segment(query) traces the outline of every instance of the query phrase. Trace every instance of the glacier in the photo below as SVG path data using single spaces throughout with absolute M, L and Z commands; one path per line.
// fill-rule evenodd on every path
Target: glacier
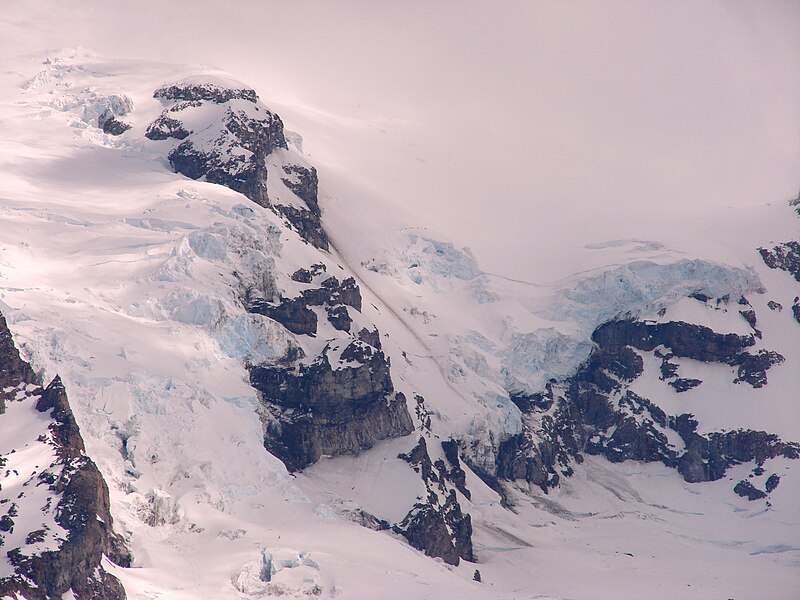
M 601 267 L 552 280 L 525 282 L 482 271 L 472 252 L 432 232 L 400 230 L 378 241 L 384 250 L 356 256 L 338 240 L 362 235 L 358 229 L 337 228 L 328 253 L 303 240 L 290 220 L 220 185 L 175 174 L 166 157 L 174 142 L 147 140 L 144 133 L 166 108 L 152 93 L 166 82 L 212 83 L 216 89 L 251 89 L 215 70 L 138 61 L 114 62 L 78 49 L 59 53 L 37 73 L 2 92 L 2 133 L 43 164 L 17 169 L 2 184 L 2 308 L 21 350 L 40 374 L 62 377 L 90 453 L 108 482 L 115 521 L 135 557 L 133 570 L 107 565 L 133 598 L 347 597 L 358 598 L 378 588 L 389 597 L 514 598 L 519 592 L 582 598 L 622 580 L 638 593 L 671 598 L 691 585 L 693 598 L 732 589 L 751 592 L 769 584 L 780 593 L 795 585 L 795 550 L 771 553 L 766 548 L 786 547 L 796 529 L 781 526 L 795 516 L 796 460 L 773 458 L 764 474 L 753 476 L 751 462 L 734 465 L 724 479 L 690 485 L 660 464 L 609 461 L 589 455 L 547 493 L 521 479 L 502 483 L 500 492 L 480 478 L 495 469 L 501 445 L 524 432 L 529 420 L 515 401 L 571 376 L 591 357 L 595 328 L 621 317 L 659 323 L 687 312 L 723 333 L 755 335 L 738 311 L 745 296 L 765 337 L 753 340 L 755 350 L 777 349 L 787 361 L 769 370 L 769 394 L 732 383 L 728 366 L 681 358 L 679 370 L 704 378 L 703 386 L 679 395 L 660 381 L 655 358 L 629 388 L 664 405 L 670 414 L 697 413 L 702 433 L 748 425 L 798 439 L 795 413 L 782 402 L 796 389 L 798 352 L 790 312 L 768 308 L 770 299 L 791 305 L 791 279 L 760 264 L 753 238 L 793 235 L 789 206 L 764 210 L 767 233 L 749 230 L 728 264 L 653 240 L 585 249 L 602 252 Z M 415 433 L 381 441 L 355 454 L 327 456 L 296 474 L 265 449 L 265 404 L 251 384 L 248 365 L 308 367 L 317 356 L 341 356 L 346 338 L 322 304 L 310 306 L 317 323 L 316 335 L 294 335 L 273 318 L 246 311 L 241 290 L 250 289 L 269 305 L 319 289 L 328 276 L 353 279 L 361 293 L 361 309 L 347 308 L 352 336 L 361 332 L 386 355 L 395 389 L 405 396 Z M 445 564 L 412 548 L 393 526 L 433 492 L 442 511 L 451 495 L 471 518 L 477 563 Z M 267 172 L 268 192 L 297 208 L 303 203 L 281 180 L 282 164 L 309 164 L 295 145 L 277 150 Z M 760 481 L 773 472 L 784 475 L 767 508 L 732 494 L 734 479 Z M 132 126 L 119 136 L 103 133 L 95 121 L 108 109 Z M 416 463 L 425 480 L 397 456 L 414 453 L 423 438 L 427 452 Z M 320 174 L 322 216 L 335 210 Z M 326 267 L 307 283 L 292 276 L 313 265 Z M 361 363 L 332 360 L 339 372 Z M 717 579 L 709 580 L 701 565 L 713 565 Z M 668 580 L 665 571 L 681 571 L 683 579 Z M 583 583 L 570 575 L 578 567 L 585 576 Z M 478 566 L 484 583 L 472 580 Z M 609 571 L 597 567 L 598 554 Z M 453 523 L 441 521 L 452 536 Z

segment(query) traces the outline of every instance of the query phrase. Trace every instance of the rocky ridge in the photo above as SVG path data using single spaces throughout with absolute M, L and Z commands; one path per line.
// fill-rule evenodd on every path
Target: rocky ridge
M 274 210 L 283 217 L 310 243 L 320 249 L 327 249 L 329 244 L 321 223 L 321 213 L 317 199 L 317 177 L 315 169 L 296 163 L 273 163 L 285 198 L 294 197 L 295 201 L 286 202 L 268 192 L 268 180 L 272 180 L 268 159 L 280 159 L 278 151 L 288 149 L 282 120 L 259 101 L 257 94 L 251 88 L 232 88 L 201 80 L 191 80 L 162 86 L 153 93 L 166 106 L 161 115 L 149 125 L 145 134 L 148 139 L 155 141 L 176 140 L 180 142 L 168 152 L 168 158 L 173 170 L 192 179 L 200 179 L 222 185 L 241 193 L 257 204 Z
M 417 503 L 401 522 L 394 526 L 394 530 L 404 536 L 411 545 L 430 556 L 440 558 L 449 564 L 458 565 L 461 559 L 471 562 L 475 561 L 472 542 L 472 527 L 470 515 L 463 512 L 459 502 L 457 491 L 469 500 L 471 496 L 464 483 L 464 474 L 453 441 L 442 443 L 450 468 L 441 457 L 433 461 L 428 451 L 426 440 L 423 435 L 416 446 L 407 454 L 401 454 L 398 458 L 408 462 L 421 477 L 426 486 L 427 496 Z
M 3 291 L 18 337 L 37 365 L 62 374 L 88 443 L 112 486 L 115 517 L 133 537 L 142 570 L 113 570 L 135 596 L 141 580 L 163 585 L 163 597 L 181 596 L 176 586 L 203 581 L 204 597 L 318 594 L 323 597 L 349 596 L 372 570 L 409 563 L 420 586 L 433 584 L 435 571 L 454 590 L 474 569 L 462 561 L 479 560 L 484 581 L 474 592 L 491 596 L 500 586 L 498 564 L 528 551 L 524 564 L 546 563 L 548 538 L 564 530 L 556 523 L 537 528 L 544 503 L 578 513 L 585 479 L 600 472 L 622 474 L 596 495 L 615 509 L 674 535 L 686 518 L 669 514 L 684 490 L 697 510 L 743 525 L 744 555 L 785 540 L 758 529 L 758 522 L 776 522 L 795 483 L 787 456 L 789 435 L 773 436 L 768 407 L 762 420 L 743 394 L 786 408 L 786 372 L 797 361 L 790 345 L 775 340 L 775 324 L 796 329 L 786 288 L 773 283 L 793 276 L 757 263 L 753 277 L 762 277 L 775 304 L 766 306 L 746 277 L 740 290 L 708 260 L 691 272 L 692 256 L 643 241 L 630 251 L 608 250 L 619 267 L 562 282 L 565 317 L 587 317 L 577 334 L 553 320 L 533 321 L 508 301 L 511 294 L 538 303 L 542 289 L 520 290 L 483 273 L 463 249 L 427 238 L 402 259 L 413 276 L 399 294 L 332 253 L 302 243 L 278 205 L 318 212 L 316 171 L 300 156 L 298 138 L 285 131 L 286 147 L 276 147 L 265 157 L 268 209 L 206 181 L 168 173 L 168 154 L 191 137 L 203 149 L 202 131 L 213 131 L 223 103 L 258 103 L 245 86 L 199 85 L 187 94 L 185 84 L 153 101 L 153 84 L 173 77 L 141 75 L 124 90 L 136 99 L 137 110 L 115 119 L 132 125 L 117 140 L 100 110 L 93 110 L 66 134 L 48 120 L 54 138 L 74 136 L 88 166 L 94 150 L 114 174 L 65 187 L 39 208 L 4 206 Z M 709 335 L 715 353 L 708 362 L 685 357 L 679 337 L 649 350 L 648 336 L 660 339 L 685 325 L 687 338 Z M 33 254 L 42 267 L 65 255 L 82 276 L 77 281 L 26 273 L 18 254 Z M 162 139 L 141 140 L 148 124 L 172 103 L 199 103 L 176 112 Z M 85 75 L 71 89 L 98 85 L 96 98 L 119 96 L 121 79 Z M 718 484 L 684 484 L 677 469 L 671 475 L 660 466 L 686 456 L 684 473 L 709 479 L 726 470 Z M 639 322 L 616 341 L 589 335 L 612 322 Z M 670 506 L 655 508 L 609 495 L 626 490 L 622 478 L 644 496 Z M 575 368 L 591 354 L 574 344 L 577 338 L 598 355 L 570 398 Z M 676 298 L 693 306 L 714 306 L 705 313 L 680 310 L 663 320 L 654 316 Z M 430 302 L 430 287 L 450 288 L 447 276 L 465 284 L 444 303 Z M 482 326 L 507 307 L 505 338 Z M 649 473 L 673 495 L 654 498 L 645 484 Z M 109 220 L 100 224 L 91 207 L 95 192 L 105 205 Z M 403 325 L 428 322 L 418 345 Z M 603 517 L 577 515 L 582 529 L 596 527 Z M 715 258 L 746 266 L 739 249 Z M 470 467 L 502 496 L 508 512 L 474 475 Z M 622 516 L 605 530 L 632 526 L 632 519 Z M 613 460 L 647 460 L 657 465 L 609 464 Z M 26 124 L 42 140 L 43 124 L 29 119 Z M 392 592 L 405 596 L 410 576 Z M 425 559 L 423 554 L 460 567 L 450 568 Z M 446 335 L 462 335 L 448 352 Z M 415 427 L 416 434 L 378 440 Z M 18 517 L 12 516 L 15 534 L 25 533 Z M 112 265 L 95 267 L 95 253 Z M 715 428 L 714 407 L 726 429 Z M 729 415 L 741 413 L 741 432 Z M 38 242 L 59 235 L 59 245 Z M 264 389 L 259 399 L 248 381 Z M 20 405 L 10 401 L 9 419 Z M 131 187 L 112 180 L 124 176 Z
M 268 450 L 280 458 L 290 470 L 298 470 L 318 461 L 322 455 L 357 453 L 370 447 L 379 440 L 409 435 L 414 428 L 406 407 L 405 395 L 394 391 L 387 358 L 380 350 L 360 340 L 352 340 L 336 359 L 332 356 L 340 348 L 329 345 L 313 362 L 282 367 L 261 365 L 250 367 L 250 382 L 259 392 L 265 407 L 265 444 Z
M 407 436 L 416 430 L 404 394 L 394 389 L 389 358 L 382 352 L 380 331 L 362 316 L 362 296 L 354 277 L 338 278 L 328 272 L 328 258 L 288 273 L 293 292 L 280 291 L 274 271 L 280 267 L 274 260 L 263 273 L 237 272 L 240 302 L 247 312 L 267 317 L 280 324 L 299 341 L 278 362 L 247 364 L 251 385 L 259 392 L 265 448 L 282 460 L 290 471 L 302 470 L 325 456 L 360 453 L 380 440 Z M 145 136 L 153 141 L 180 140 L 167 156 L 174 170 L 193 179 L 201 179 L 229 187 L 285 219 L 302 238 L 324 253 L 330 246 L 321 224 L 316 168 L 303 164 L 288 149 L 281 119 L 259 102 L 256 93 L 248 88 L 223 87 L 213 83 L 195 80 L 162 86 L 153 95 L 168 106 L 148 128 Z M 473 560 L 470 522 L 445 476 L 408 460 L 429 490 L 428 498 L 416 503 L 402 522 L 392 525 L 370 515 L 364 522 L 369 528 L 380 522 L 402 533 L 414 547 L 456 565 L 460 559 Z M 288 191 L 297 201 L 290 203 L 279 201 Z M 327 341 L 321 346 L 305 341 L 323 337 Z
M 523 416 L 522 432 L 494 441 L 494 461 L 487 466 L 471 460 L 481 451 L 471 448 L 476 440 L 451 441 L 448 457 L 460 458 L 505 500 L 504 482 L 523 480 L 547 491 L 572 474 L 585 455 L 603 455 L 614 463 L 625 460 L 656 461 L 678 470 L 687 482 L 719 480 L 732 465 L 755 460 L 758 464 L 777 456 L 798 458 L 798 445 L 763 431 L 741 430 L 700 434 L 692 414 L 668 414 L 653 401 L 628 388 L 643 374 L 643 352 L 660 361 L 660 380 L 680 394 L 703 384 L 702 380 L 679 375 L 680 358 L 732 367 L 734 383 L 760 388 L 767 385 L 767 370 L 785 360 L 779 353 L 764 349 L 749 351 L 761 337 L 754 308 L 743 297 L 737 302 L 741 316 L 752 328 L 752 335 L 720 334 L 706 327 L 677 321 L 660 323 L 619 318 L 602 324 L 592 334 L 594 349 L 574 375 L 548 382 L 545 391 L 533 395 L 509 394 Z M 359 314 L 362 300 L 355 279 L 328 275 L 325 260 L 291 272 L 290 279 L 299 285 L 291 295 L 279 292 L 274 285 L 242 285 L 240 296 L 247 311 L 274 319 L 295 336 L 316 338 L 324 328 L 327 342 L 308 357 L 299 346 L 277 363 L 248 365 L 251 385 L 258 390 L 264 407 L 265 447 L 293 470 L 304 469 L 324 455 L 356 453 L 383 439 L 407 435 L 415 429 L 403 394 L 394 390 L 388 358 L 382 353 L 378 330 L 369 326 L 355 331 L 352 310 Z M 192 178 L 225 185 L 287 219 L 302 237 L 321 250 L 328 249 L 317 198 L 318 180 L 315 168 L 284 161 L 271 172 L 269 158 L 288 150 L 280 119 L 260 104 L 254 91 L 194 82 L 163 86 L 154 95 L 170 104 L 148 130 L 147 137 L 154 140 L 175 139 L 182 142 L 167 155 L 175 170 Z M 416 547 L 455 565 L 459 559 L 472 560 L 469 518 L 462 510 L 455 481 L 438 461 L 432 462 L 422 439 L 412 452 L 401 455 L 420 475 L 430 495 L 394 527 Z M 792 242 L 760 252 L 768 266 L 793 272 L 795 248 Z M 288 189 L 303 205 L 278 204 L 270 199 L 275 185 Z M 204 120 L 202 129 L 191 122 L 192 110 L 214 105 L 215 121 Z M 694 293 L 696 301 L 728 304 L 731 300 Z M 426 425 L 418 414 L 419 427 Z
M 585 455 L 601 455 L 613 462 L 628 460 L 659 462 L 678 471 L 686 481 L 693 483 L 721 479 L 733 465 L 755 462 L 759 467 L 772 458 L 800 459 L 800 443 L 782 440 L 774 434 L 745 428 L 701 434 L 697 432 L 698 423 L 692 414 L 668 414 L 654 402 L 632 390 L 631 385 L 644 374 L 644 357 L 648 355 L 660 363 L 658 378 L 679 394 L 704 384 L 701 380 L 681 377 L 676 359 L 688 359 L 702 363 L 726 365 L 731 368 L 732 383 L 758 388 L 768 385 L 767 370 L 785 360 L 779 353 L 762 349 L 751 351 L 758 336 L 754 313 L 741 315 L 755 330 L 754 335 L 720 334 L 707 327 L 683 322 L 651 322 L 632 319 L 621 319 L 602 324 L 592 335 L 594 350 L 575 374 L 561 381 L 552 380 L 542 393 L 511 396 L 523 414 L 524 431 L 499 443 L 494 473 L 473 465 L 474 470 L 492 487 L 503 494 L 502 481 L 523 480 L 539 487 L 545 492 L 558 485 L 562 477 L 569 477 Z M 777 485 L 779 478 L 773 478 L 769 492 L 744 494 L 745 487 L 737 484 L 736 493 L 755 499 L 765 498 Z M 710 302 L 712 298 L 698 297 L 698 302 Z M 730 302 L 727 298 L 718 300 L 717 304 Z M 737 304 L 750 305 L 742 298 Z
M 120 582 L 102 567 L 104 556 L 121 566 L 130 566 L 131 557 L 121 537 L 114 533 L 106 484 L 94 463 L 86 454 L 82 438 L 69 405 L 65 389 L 58 375 L 46 387 L 42 387 L 29 364 L 21 359 L 15 347 L 4 318 L 0 316 L 0 406 L 6 408 L 0 416 L 0 465 L 4 471 L 0 488 L 0 547 L 11 571 L 0 565 L 0 596 L 8 597 L 15 593 L 29 600 L 60 600 L 70 590 L 78 600 L 121 600 L 127 596 Z

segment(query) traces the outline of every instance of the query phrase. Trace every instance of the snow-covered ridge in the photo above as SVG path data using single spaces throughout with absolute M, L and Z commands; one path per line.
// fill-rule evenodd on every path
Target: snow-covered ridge
M 653 242 L 639 245 L 646 251 L 657 250 L 659 255 L 652 260 L 635 259 L 544 285 L 510 281 L 482 272 L 468 249 L 458 249 L 452 244 L 409 233 L 381 255 L 361 264 L 367 270 L 389 278 L 391 288 L 403 290 L 402 294 L 386 294 L 386 298 L 420 299 L 398 307 L 408 315 L 407 323 L 424 335 L 446 338 L 447 346 L 432 342 L 440 352 L 450 354 L 448 370 L 459 380 L 465 370 L 484 378 L 491 378 L 508 391 L 530 393 L 540 392 L 548 380 L 572 375 L 588 356 L 592 347 L 591 334 L 599 325 L 615 318 L 653 316 L 691 294 L 702 294 L 714 298 L 737 298 L 763 292 L 763 285 L 753 269 L 725 265 L 699 258 L 688 259 L 678 252 L 665 252 L 663 245 Z
M 123 92 L 133 99 L 134 110 L 124 117 L 130 128 L 116 138 L 83 121 L 79 108 L 71 106 L 44 124 L 43 131 L 54 130 L 68 156 L 72 140 L 80 150 L 112 166 L 51 195 L 37 213 L 7 208 L 4 219 L 25 226 L 12 228 L 21 236 L 8 241 L 42 268 L 24 271 L 19 255 L 9 256 L 4 297 L 12 324 L 38 369 L 61 372 L 75 399 L 76 411 L 89 440 L 89 449 L 112 484 L 112 503 L 120 526 L 132 545 L 135 565 L 163 572 L 186 561 L 186 553 L 175 553 L 163 538 L 181 537 L 195 549 L 192 561 L 217 559 L 216 539 L 226 531 L 241 529 L 250 535 L 223 536 L 231 558 L 192 584 L 204 598 L 244 592 L 257 597 L 270 592 L 338 594 L 322 550 L 319 574 L 309 587 L 300 570 L 278 568 L 268 586 L 247 584 L 256 544 L 273 556 L 305 554 L 302 529 L 290 533 L 265 516 L 268 507 L 291 500 L 288 514 L 305 514 L 316 537 L 321 517 L 334 532 L 359 527 L 325 507 L 317 509 L 290 480 L 283 465 L 265 451 L 261 407 L 245 368 L 248 364 L 275 364 L 291 356 L 314 359 L 336 335 L 328 299 L 317 312 L 318 334 L 298 339 L 274 320 L 247 310 L 246 296 L 269 304 L 338 279 L 330 276 L 307 289 L 289 276 L 319 262 L 328 273 L 339 275 L 343 267 L 305 242 L 280 216 L 220 186 L 202 182 L 188 184 L 164 166 L 169 147 L 142 139 L 161 102 L 143 87 Z M 270 177 L 271 202 L 291 197 L 303 178 L 283 165 L 306 165 L 303 158 L 284 149 L 270 157 L 284 177 Z M 43 103 L 78 85 L 70 76 L 97 78 L 101 65 L 78 69 L 26 97 L 24 109 L 40 110 Z M 140 582 L 128 572 L 118 573 L 131 594 L 160 590 L 160 575 Z M 354 334 L 375 329 L 371 319 L 379 312 L 370 305 L 370 318 L 352 310 L 347 329 Z M 99 95 L 119 91 L 117 75 L 108 74 L 96 88 Z M 390 548 L 389 554 L 408 552 L 406 544 L 388 536 L 377 544 Z M 406 510 L 412 509 L 421 480 L 402 492 Z M 63 256 L 78 257 L 69 267 L 80 276 L 59 278 Z M 26 243 L 31 227 L 40 241 L 57 236 L 56 245 Z M 171 79 L 157 66 L 148 81 Z M 80 121 L 76 137 L 58 121 L 75 124 Z M 299 533 L 297 544 L 276 541 Z M 123 193 L 116 187 L 121 175 L 128 183 Z M 351 369 L 349 357 L 337 370 Z
M 51 598 L 74 592 L 80 597 L 103 597 L 112 600 L 124 600 L 125 594 L 119 581 L 103 568 L 104 555 L 122 566 L 130 566 L 130 556 L 121 539 L 113 532 L 106 485 L 93 462 L 86 455 L 83 441 L 73 415 L 61 380 L 57 377 L 45 387 L 41 386 L 30 366 L 20 358 L 4 317 L 0 315 L 0 493 L 0 545 L 5 551 L 0 561 L 0 594 L 5 598 Z
M 258 97 L 255 90 L 232 78 L 220 74 L 204 73 L 204 74 L 185 77 L 176 82 L 163 85 L 154 91 L 154 97 L 168 101 L 185 101 L 194 102 L 206 100 L 222 104 L 234 99 L 241 99 L 254 103 L 258 103 Z
M 548 411 L 525 416 L 509 395 L 543 390 L 551 378 L 569 378 L 591 352 L 593 329 L 615 316 L 696 321 L 720 333 L 755 334 L 742 312 L 755 311 L 763 339 L 753 340 L 755 350 L 776 350 L 787 359 L 769 370 L 769 385 L 753 397 L 750 386 L 734 384 L 730 366 L 676 358 L 680 378 L 704 378 L 703 384 L 680 395 L 659 377 L 657 359 L 643 355 L 643 376 L 630 384 L 630 391 L 663 404 L 669 416 L 696 411 L 702 432 L 746 425 L 770 431 L 783 416 L 779 400 L 793 389 L 797 353 L 790 312 L 771 309 L 768 300 L 791 304 L 783 273 L 768 271 L 752 248 L 754 271 L 735 258 L 729 266 L 674 251 L 657 242 L 602 246 L 613 257 L 603 268 L 555 283 L 525 283 L 482 272 L 470 253 L 430 235 L 400 233 L 380 256 L 346 260 L 333 247 L 328 254 L 305 242 L 292 220 L 207 179 L 190 181 L 172 172 L 168 155 L 182 140 L 147 140 L 146 131 L 172 104 L 152 95 L 166 82 L 188 82 L 229 103 L 255 104 L 243 83 L 225 83 L 196 69 L 141 63 L 109 64 L 78 53 L 53 78 L 23 92 L 24 103 L 13 107 L 22 119 L 0 122 L 3 135 L 27 141 L 28 152 L 51 168 L 47 177 L 26 170 L 2 183 L 2 232 L 2 294 L 12 326 L 38 370 L 62 373 L 90 451 L 110 483 L 114 515 L 131 544 L 137 569 L 118 571 L 130 597 L 215 598 L 286 596 L 362 597 L 380 588 L 389 597 L 518 597 L 517 589 L 540 593 L 527 567 L 558 554 L 561 518 L 596 529 L 603 540 L 619 540 L 616 523 L 650 520 L 686 539 L 686 514 L 710 507 L 674 473 L 629 462 L 621 465 L 569 464 L 579 488 L 566 477 L 546 497 L 511 470 L 499 485 L 518 513 L 502 508 L 498 493 L 483 483 L 469 467 L 497 469 L 503 442 L 520 442 L 522 433 L 545 424 Z M 285 367 L 295 374 L 325 356 L 335 378 L 366 363 L 350 359 L 370 347 L 386 355 L 395 392 L 404 394 L 416 433 L 381 442 L 355 456 L 324 457 L 294 478 L 264 447 L 264 400 L 254 391 L 248 366 Z M 767 548 L 787 543 L 794 530 L 773 525 L 790 517 L 794 462 L 780 457 L 758 476 L 750 463 L 732 467 L 731 478 L 751 479 L 760 490 L 779 468 L 788 471 L 769 498 L 770 512 L 730 493 L 734 483 L 701 484 L 726 511 L 694 521 L 714 542 L 691 540 L 692 547 L 707 556 L 720 552 L 743 571 L 754 552 L 764 570 L 752 577 L 791 589 L 794 549 L 766 558 Z M 130 97 L 133 109 L 123 119 L 131 128 L 114 137 L 85 119 L 81 106 L 51 112 L 53 99 L 89 87 L 97 97 Z M 276 147 L 265 159 L 270 204 L 309 208 L 301 176 L 287 166 L 311 167 L 293 148 Z M 429 528 L 444 528 L 446 540 L 465 530 L 470 518 L 478 565 L 445 566 L 410 549 L 405 540 L 428 552 Z M 291 333 L 274 311 L 296 299 L 315 326 L 314 335 Z M 195 132 L 208 119 L 225 121 L 225 109 L 186 105 L 177 110 Z M 589 540 L 621 573 L 629 571 L 627 548 Z M 359 302 L 343 302 L 332 292 L 351 278 L 360 291 Z M 738 527 L 742 538 L 728 548 L 721 532 Z M 623 416 L 644 421 L 638 405 L 628 404 Z M 659 494 L 636 487 L 657 478 Z M 406 539 L 384 530 L 395 523 Z M 471 580 L 478 566 L 486 584 Z M 464 546 L 451 559 L 467 558 Z M 791 421 L 780 434 L 793 435 Z

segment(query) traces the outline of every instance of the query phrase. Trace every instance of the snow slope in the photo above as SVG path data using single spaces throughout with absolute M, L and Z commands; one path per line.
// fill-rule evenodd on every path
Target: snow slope
M 592 327 L 619 313 L 687 320 L 742 334 L 750 330 L 736 310 L 717 311 L 683 298 L 687 292 L 745 294 L 757 310 L 764 346 L 787 357 L 769 371 L 769 386 L 757 391 L 733 384 L 728 367 L 680 363 L 681 375 L 703 377 L 704 385 L 679 396 L 651 376 L 634 383 L 676 413 L 690 409 L 708 429 L 752 425 L 798 441 L 798 345 L 790 308 L 797 287 L 787 274 L 765 269 L 755 247 L 796 237 L 797 221 L 781 200 L 796 181 L 796 80 L 793 62 L 795 12 L 741 7 L 721 14 L 714 4 L 692 7 L 687 31 L 683 14 L 624 4 L 524 10 L 464 10 L 460 17 L 447 6 L 407 12 L 376 8 L 366 17 L 359 6 L 300 8 L 245 2 L 240 18 L 219 19 L 219 4 L 107 3 L 7 7 L 2 23 L 4 66 L 0 79 L 0 302 L 15 334 L 39 369 L 64 378 L 87 444 L 112 488 L 113 513 L 131 540 L 138 568 L 119 572 L 131 597 L 219 598 L 266 592 L 259 575 L 269 555 L 281 568 L 272 581 L 299 595 L 319 585 L 330 596 L 465 597 L 518 597 L 522 595 L 668 597 L 790 597 L 797 585 L 796 477 L 784 477 L 767 510 L 730 493 L 746 469 L 716 483 L 690 485 L 659 465 L 592 463 L 545 498 L 535 489 L 518 501 L 519 517 L 499 508 L 497 497 L 468 472 L 483 585 L 473 583 L 470 564 L 452 570 L 410 549 L 401 539 L 357 527 L 341 516 L 351 503 L 394 521 L 421 490 L 418 478 L 394 457 L 410 449 L 417 437 L 386 442 L 357 457 L 328 458 L 294 479 L 263 448 L 257 401 L 241 361 L 272 360 L 296 341 L 272 321 L 243 312 L 234 300 L 232 269 L 279 262 L 286 272 L 318 259 L 281 221 L 228 190 L 171 174 L 162 148 L 143 139 L 143 130 L 164 108 L 151 97 L 156 86 L 209 69 L 100 58 L 79 50 L 43 53 L 44 46 L 91 42 L 114 54 L 217 63 L 246 78 L 300 135 L 321 172 L 326 223 L 336 249 L 330 259 L 360 278 L 367 318 L 385 332 L 398 390 L 424 393 L 436 436 L 468 433 L 490 463 L 493 438 L 518 432 L 521 420 L 506 391 L 534 391 L 551 377 L 565 377 L 587 356 Z M 95 127 L 97 117 L 111 107 L 134 128 L 117 140 Z M 495 59 L 498 45 L 515 58 L 503 70 Z M 476 42 L 453 53 L 454 31 Z M 478 72 L 495 74 L 491 86 L 475 79 Z M 784 305 L 780 313 L 764 306 L 771 299 Z M 377 50 L 379 69 L 363 47 Z M 621 21 L 625 35 L 607 35 Z M 774 471 L 797 468 L 775 460 Z M 478 261 L 459 248 L 471 244 Z M 748 205 L 774 199 L 772 207 Z
M 514 514 L 501 507 L 499 497 L 468 471 L 478 564 L 451 567 L 425 557 L 396 536 L 359 527 L 346 516 L 354 506 L 397 521 L 422 490 L 412 471 L 394 458 L 414 446 L 416 436 L 385 442 L 358 456 L 325 459 L 294 478 L 264 449 L 257 399 L 242 362 L 278 359 L 291 344 L 304 344 L 268 318 L 248 314 L 236 303 L 234 270 L 279 268 L 279 286 L 290 293 L 288 274 L 320 257 L 275 215 L 225 188 L 176 176 L 168 167 L 163 146 L 143 138 L 144 129 L 164 108 L 151 94 L 158 85 L 209 71 L 201 68 L 103 59 L 78 49 L 52 54 L 44 64 L 20 63 L 22 73 L 3 73 L 1 137 L 9 142 L 0 158 L 2 308 L 19 343 L 39 370 L 63 378 L 90 453 L 110 484 L 114 517 L 131 544 L 136 568 L 115 570 L 132 598 L 235 598 L 280 593 L 348 598 L 373 596 L 407 598 L 556 596 L 581 598 L 610 597 L 790 597 L 798 582 L 797 461 L 773 461 L 769 471 L 786 473 L 768 508 L 731 494 L 732 481 L 748 475 L 745 465 L 716 483 L 688 484 L 662 465 L 612 464 L 594 457 L 547 497 L 536 489 L 519 490 Z M 567 376 L 587 357 L 593 328 L 618 314 L 652 317 L 666 307 L 666 316 L 716 325 L 719 331 L 746 332 L 747 326 L 734 310 L 726 315 L 683 298 L 690 293 L 746 295 L 757 310 L 766 345 L 783 353 L 787 361 L 769 371 L 770 383 L 757 399 L 719 373 L 718 397 L 658 394 L 670 401 L 687 403 L 709 427 L 758 426 L 800 440 L 800 419 L 792 401 L 799 386 L 800 351 L 789 311 L 769 311 L 768 299 L 790 306 L 796 285 L 787 274 L 765 268 L 756 247 L 792 238 L 798 228 L 787 205 L 711 213 L 718 234 L 711 240 L 688 233 L 707 230 L 709 221 L 694 217 L 676 242 L 673 229 L 656 241 L 622 240 L 585 248 L 586 272 L 555 281 L 528 283 L 484 273 L 469 252 L 415 228 L 380 238 L 380 254 L 339 254 L 340 241 L 365 233 L 356 220 L 348 227 L 328 204 L 334 250 L 326 262 L 358 276 L 364 298 L 364 317 L 380 327 L 398 390 L 424 394 L 435 438 L 465 435 L 476 442 L 475 459 L 490 461 L 493 441 L 520 431 L 520 416 L 507 391 L 538 391 L 549 378 Z M 95 127 L 97 117 L 108 107 L 118 107 L 133 129 L 116 139 Z M 275 570 L 269 583 L 260 576 L 268 563 Z M 480 568 L 485 583 L 472 582 L 473 568 Z M 710 408 L 734 401 L 735 410 Z M 714 378 L 705 365 L 688 365 Z
M 356 526 L 323 503 L 313 501 L 293 482 L 280 462 L 265 452 L 256 398 L 241 360 L 275 357 L 289 343 L 285 331 L 274 322 L 234 307 L 235 262 L 265 267 L 272 256 L 286 255 L 286 267 L 308 265 L 311 249 L 269 212 L 221 186 L 188 181 L 170 172 L 156 143 L 112 139 L 93 126 L 95 107 L 123 90 L 135 108 L 130 118 L 138 135 L 162 108 L 151 96 L 157 84 L 186 75 L 183 68 L 139 63 L 110 65 L 74 50 L 52 57 L 28 85 L 18 79 L 4 103 L 3 137 L 18 140 L 4 156 L 3 171 L 16 174 L 3 180 L 2 303 L 18 342 L 39 370 L 62 375 L 91 454 L 108 480 L 118 527 L 129 537 L 136 562 L 134 570 L 116 570 L 130 597 L 221 598 L 279 593 L 356 597 L 385 584 L 388 565 L 397 565 L 396 597 L 451 591 L 463 597 L 484 597 L 488 592 L 471 581 L 469 566 L 455 574 L 393 537 Z M 268 586 L 258 577 L 265 556 L 271 556 L 276 572 Z

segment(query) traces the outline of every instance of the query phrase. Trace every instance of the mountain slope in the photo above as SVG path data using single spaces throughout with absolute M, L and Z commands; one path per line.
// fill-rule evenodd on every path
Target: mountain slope
M 0 505 L 4 508 L 0 521 L 0 539 L 7 558 L 0 573 L 0 593 L 4 598 L 18 595 L 35 600 L 57 598 L 70 591 L 81 597 L 115 600 L 126 598 L 120 582 L 103 568 L 102 561 L 104 554 L 122 566 L 130 566 L 130 555 L 122 541 L 112 530 L 113 521 L 109 512 L 108 490 L 95 464 L 86 456 L 83 440 L 69 405 L 63 384 L 57 375 L 46 387 L 39 385 L 39 380 L 28 364 L 20 358 L 4 318 L 0 314 L 0 390 L 1 437 L 0 466 L 4 472 L 0 489 Z
M 469 252 L 418 231 L 398 231 L 379 256 L 349 256 L 340 240 L 370 233 L 325 221 L 325 182 L 298 148 L 300 142 L 247 86 L 209 69 L 106 60 L 78 51 L 51 56 L 38 73 L 16 77 L 4 94 L 2 131 L 16 150 L 3 156 L 2 302 L 10 327 L 33 366 L 51 376 L 60 372 L 91 455 L 109 484 L 112 512 L 132 551 L 134 569 L 110 568 L 132 598 L 255 598 L 273 594 L 359 598 L 379 588 L 389 597 L 516 597 L 520 593 L 584 598 L 625 580 L 633 593 L 664 597 L 751 596 L 764 587 L 785 598 L 797 583 L 797 479 L 799 326 L 791 311 L 798 287 L 792 276 L 758 254 L 796 236 L 797 222 L 789 206 L 764 207 L 747 214 L 711 215 L 735 242 L 618 240 L 585 248 L 588 271 L 557 282 L 525 283 L 482 272 Z M 683 576 L 662 579 L 651 572 L 662 565 Z M 570 581 L 576 564 L 585 578 Z

